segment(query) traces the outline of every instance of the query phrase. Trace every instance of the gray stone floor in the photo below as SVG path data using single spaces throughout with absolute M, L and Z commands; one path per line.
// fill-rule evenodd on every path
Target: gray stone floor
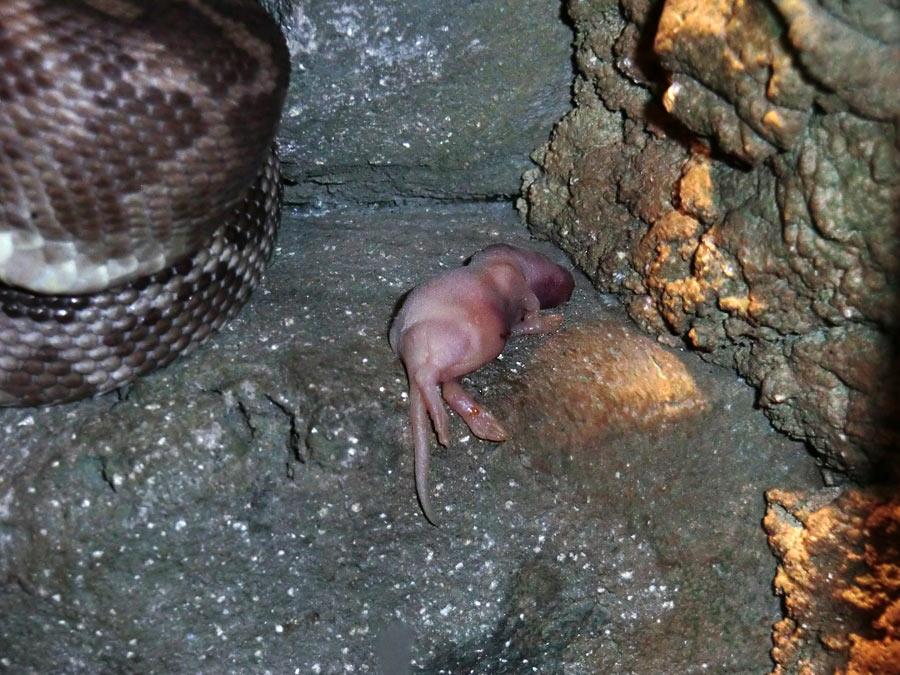
M 267 278 L 239 318 L 195 354 L 117 394 L 51 409 L 0 410 L 0 671 L 15 673 L 598 673 L 761 673 L 769 670 L 770 626 L 780 615 L 770 587 L 775 568 L 761 526 L 764 489 L 818 487 L 818 473 L 803 447 L 774 432 L 753 404 L 753 392 L 730 372 L 708 365 L 690 353 L 675 353 L 704 399 L 695 414 L 654 427 L 616 423 L 608 433 L 578 435 L 578 453 L 553 445 L 576 421 L 515 409 L 524 388 L 541 391 L 526 364 L 546 338 L 519 338 L 500 359 L 467 379 L 467 387 L 514 422 L 514 439 L 500 446 L 472 439 L 454 418 L 452 447 L 434 451 L 430 479 L 442 526 L 434 528 L 423 519 L 415 498 L 405 406 L 405 378 L 385 339 L 395 300 L 415 283 L 496 240 L 529 245 L 527 233 L 507 203 L 461 207 L 288 214 Z M 580 278 L 563 326 L 622 325 L 622 310 Z M 550 245 L 532 242 L 532 247 L 563 260 Z

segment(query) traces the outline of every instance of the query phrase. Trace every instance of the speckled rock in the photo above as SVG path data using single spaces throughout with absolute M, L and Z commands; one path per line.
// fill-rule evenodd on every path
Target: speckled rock
M 520 207 L 534 233 L 559 243 L 602 290 L 625 294 L 632 318 L 666 344 L 687 344 L 717 363 L 732 366 L 759 389 L 759 404 L 777 427 L 814 445 L 827 468 L 864 476 L 878 473 L 900 438 L 894 411 L 900 388 L 894 337 L 897 333 L 900 169 L 895 121 L 898 117 L 900 12 L 876 0 L 828 10 L 812 2 L 736 3 L 598 1 L 567 4 L 576 28 L 576 108 L 557 125 L 549 142 L 534 153 L 542 168 L 526 173 Z
M 574 459 L 567 456 L 563 420 L 553 420 L 553 400 L 534 396 L 535 379 L 551 372 L 557 349 L 579 345 L 590 356 L 590 343 L 525 336 L 510 341 L 503 358 L 466 377 L 466 386 L 510 424 L 514 439 L 499 445 L 473 439 L 457 416 L 451 420 L 452 444 L 432 453 L 431 476 L 442 527 L 427 524 L 415 498 L 403 368 L 390 349 L 386 334 L 393 306 L 404 291 L 491 243 L 507 241 L 565 260 L 550 244 L 530 241 L 509 203 L 420 209 L 378 209 L 301 215 L 289 208 L 266 280 L 239 317 L 193 355 L 134 383 L 128 391 L 48 409 L 0 409 L 0 672 L 31 674 L 157 673 L 242 674 L 571 673 L 760 673 L 769 668 L 770 627 L 780 612 L 771 590 L 772 558 L 760 527 L 765 489 L 814 490 L 820 483 L 815 466 L 799 444 L 776 432 L 753 406 L 752 390 L 729 373 L 686 352 L 662 348 L 634 331 L 616 300 L 596 293 L 582 276 L 564 312 L 566 329 L 578 336 L 578 326 L 616 325 L 619 341 L 644 344 L 630 367 L 652 373 L 654 357 L 670 374 L 672 395 L 642 396 L 634 385 L 606 398 L 658 413 L 695 388 L 706 400 L 703 416 L 663 420 L 656 433 L 619 427 L 617 435 L 589 434 L 592 417 L 573 428 L 582 442 Z M 593 387 L 624 384 L 592 361 L 583 372 Z M 534 418 L 517 422 L 505 406 L 528 394 Z M 528 365 L 540 346 L 542 367 Z
M 281 158 L 289 182 L 286 191 L 287 202 L 320 206 L 393 203 L 418 200 L 477 200 L 510 199 L 518 192 L 520 175 L 530 165 L 529 152 L 546 137 L 546 129 L 570 107 L 571 59 L 571 29 L 559 18 L 559 0 L 446 1 L 438 3 L 372 0 L 326 3 L 303 0 L 272 0 L 267 3 L 282 25 L 292 57 L 292 78 L 280 135 Z
M 772 549 L 781 561 L 775 581 L 776 592 L 783 597 L 787 617 L 775 624 L 773 657 L 777 665 L 771 675 L 792 675 L 823 673 L 897 675 L 900 671 L 900 497 L 891 491 L 877 490 L 831 489 L 811 494 L 772 490 L 767 493 L 769 508 L 764 522 Z
M 506 404 L 508 412 L 503 416 L 519 428 L 537 427 L 542 430 L 531 443 L 533 447 L 542 448 L 544 452 L 532 454 L 536 463 L 552 465 L 563 452 L 572 463 L 585 452 L 589 453 L 601 440 L 625 435 L 664 436 L 672 425 L 690 424 L 711 408 L 699 386 L 681 361 L 673 354 L 648 337 L 637 334 L 632 325 L 621 324 L 607 319 L 566 328 L 543 343 L 527 365 L 516 393 Z

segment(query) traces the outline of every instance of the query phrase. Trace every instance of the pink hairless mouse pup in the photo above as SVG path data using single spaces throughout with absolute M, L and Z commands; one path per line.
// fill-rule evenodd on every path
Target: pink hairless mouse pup
M 574 286 L 573 277 L 567 270 L 535 252 L 504 244 L 494 244 L 473 255 L 467 265 L 443 273 L 417 287 L 408 295 L 393 322 L 389 334 L 390 344 L 405 366 L 409 383 L 409 410 L 415 448 L 415 484 L 422 510 L 429 522 L 435 524 L 427 483 L 431 424 L 441 445 L 449 445 L 448 417 L 440 395 L 480 439 L 503 442 L 510 436 L 501 423 L 470 396 L 460 385 L 459 378 L 490 362 L 501 353 L 508 338 L 516 335 L 549 333 L 557 329 L 563 318 L 560 314 L 541 315 L 539 310 L 559 305 L 569 299 Z

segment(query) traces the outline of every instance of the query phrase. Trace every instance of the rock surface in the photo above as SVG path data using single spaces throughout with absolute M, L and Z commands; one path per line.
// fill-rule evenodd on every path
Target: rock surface
M 548 128 L 570 107 L 571 59 L 571 30 L 560 19 L 559 0 L 501 0 L 489 2 L 450 0 L 439 2 L 359 0 L 337 3 L 280 0 L 267 3 L 282 23 L 292 57 L 293 74 L 281 132 L 281 155 L 289 182 L 286 193 L 287 202 L 317 206 L 390 203 L 420 200 L 508 200 L 517 195 L 521 173 L 530 166 L 529 152 L 546 138 Z
M 896 508 L 889 495 L 850 492 L 823 508 L 818 471 L 802 445 L 772 431 L 755 406 L 753 391 L 731 372 L 675 348 L 688 343 L 758 386 L 757 400 L 777 426 L 816 445 L 828 467 L 865 473 L 892 436 L 879 417 L 894 399 L 896 353 L 886 337 L 896 330 L 897 202 L 897 12 L 884 3 L 571 1 L 566 6 L 578 33 L 576 105 L 538 155 L 543 171 L 528 173 L 524 208 L 533 231 L 562 245 L 599 288 L 631 295 L 626 309 L 656 341 L 635 330 L 616 300 L 580 280 L 559 335 L 512 341 L 503 358 L 467 378 L 466 385 L 515 431 L 502 446 L 473 440 L 454 417 L 450 449 L 434 449 L 431 476 L 442 527 L 427 526 L 415 501 L 402 369 L 387 347 L 386 328 L 397 297 L 427 276 L 500 239 L 562 257 L 550 244 L 531 242 L 507 205 L 433 206 L 444 201 L 487 202 L 513 196 L 530 150 L 569 106 L 570 35 L 555 1 L 328 3 L 268 0 L 287 33 L 295 72 L 281 139 L 290 202 L 319 210 L 289 213 L 265 284 L 237 320 L 196 354 L 116 395 L 52 409 L 0 411 L 0 667 L 10 672 L 387 673 L 647 673 L 764 672 L 779 605 L 770 588 L 774 565 L 759 525 L 768 491 L 770 544 L 783 561 L 778 583 L 790 614 L 776 625 L 778 672 L 790 673 L 807 658 L 875 668 L 896 649 L 896 610 L 873 591 L 891 592 L 896 551 L 872 546 L 871 531 L 895 532 Z M 833 578 L 846 597 L 819 605 L 807 582 L 834 570 L 870 573 Z M 804 621 L 832 640 L 828 653 L 805 651 Z M 832 615 L 853 608 L 857 638 L 832 632 Z M 820 524 L 840 540 L 835 556 L 812 539 Z M 408 208 L 359 210 L 359 204 L 393 204 Z
M 671 345 L 686 343 L 717 363 L 732 366 L 758 388 L 760 404 L 777 428 L 813 444 L 828 468 L 863 476 L 879 474 L 898 444 L 896 405 L 900 391 L 897 347 L 900 173 L 896 120 L 900 119 L 900 12 L 892 5 L 875 0 L 844 5 L 809 1 L 709 3 L 681 0 L 570 1 L 567 6 L 576 30 L 576 108 L 558 124 L 549 143 L 535 153 L 543 169 L 527 173 L 522 208 L 534 233 L 560 244 L 601 290 L 627 294 L 630 316 Z
M 769 508 L 764 522 L 772 549 L 781 560 L 775 583 L 776 591 L 785 598 L 786 617 L 775 625 L 773 656 L 777 665 L 771 675 L 789 675 L 807 673 L 834 673 L 896 675 L 900 672 L 900 497 L 895 492 L 876 489 L 828 489 L 811 495 L 774 490 L 767 493 Z
M 9 672 L 376 673 L 642 673 L 763 672 L 769 668 L 770 630 L 780 611 L 770 585 L 775 566 L 760 528 L 766 489 L 813 490 L 819 485 L 816 467 L 800 445 L 775 432 L 753 404 L 752 390 L 729 371 L 658 345 L 630 328 L 616 300 L 597 294 L 581 276 L 559 336 L 512 340 L 502 359 L 467 378 L 467 388 L 510 422 L 515 438 L 502 446 L 467 438 L 462 422 L 452 419 L 453 445 L 433 453 L 431 478 L 442 527 L 428 526 L 416 504 L 405 406 L 406 378 L 387 345 L 386 329 L 396 298 L 422 279 L 499 239 L 563 257 L 548 244 L 530 243 L 509 204 L 438 209 L 351 211 L 313 216 L 289 213 L 265 282 L 236 321 L 189 358 L 139 381 L 126 393 L 54 408 L 0 411 L 0 667 Z M 544 398 L 556 364 L 596 393 L 597 406 L 572 407 L 567 419 L 553 407 L 577 394 Z M 611 331 L 616 344 L 606 344 L 581 338 Z M 628 375 L 643 373 L 651 387 L 634 386 Z M 604 423 L 614 406 L 631 411 Z M 531 415 L 514 414 L 526 400 Z

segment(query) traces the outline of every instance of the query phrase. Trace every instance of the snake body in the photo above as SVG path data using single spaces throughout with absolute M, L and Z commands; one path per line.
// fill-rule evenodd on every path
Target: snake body
M 280 214 L 281 182 L 273 145 L 287 86 L 290 60 L 279 27 L 254 0 L 14 0 L 0 4 L 0 406 L 58 403 L 108 391 L 167 363 L 198 344 L 238 311 L 258 282 L 272 247 Z

